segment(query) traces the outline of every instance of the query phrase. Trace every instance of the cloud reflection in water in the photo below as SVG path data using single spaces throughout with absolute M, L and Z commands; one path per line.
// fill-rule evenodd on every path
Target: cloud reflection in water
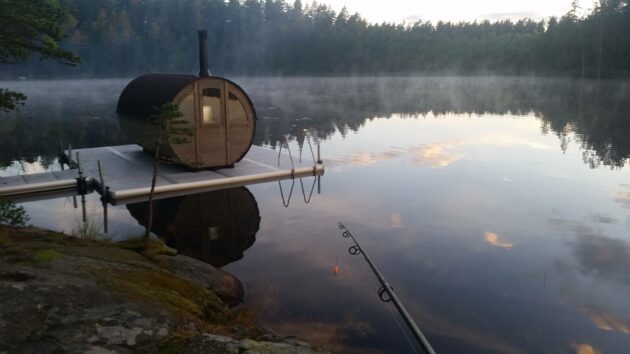
M 614 331 L 619 332 L 625 334 L 630 334 L 630 326 L 621 319 L 612 314 L 594 309 L 590 308 L 584 308 L 583 311 L 589 318 L 597 328 L 607 331 Z
M 620 203 L 624 208 L 630 208 L 630 192 L 624 191 L 618 191 L 616 194 L 616 199 L 615 197 L 616 202 Z
M 572 343 L 572 347 L 576 350 L 576 354 L 600 354 L 601 352 L 597 350 L 592 346 L 588 344 L 584 344 Z
M 474 138 L 414 145 L 405 148 L 397 147 L 389 147 L 386 151 L 378 152 L 366 152 L 362 151 L 341 157 L 341 161 L 353 165 L 371 166 L 383 161 L 406 156 L 409 156 L 411 163 L 420 166 L 426 166 L 438 169 L 445 168 L 458 161 L 464 157 L 464 153 L 452 151 L 468 146 L 495 146 L 499 147 L 514 146 L 523 146 L 530 149 L 541 150 L 553 149 L 552 147 L 516 136 L 512 136 L 504 134 L 493 134 Z
M 493 246 L 506 249 L 509 250 L 513 248 L 514 244 L 512 243 L 506 242 L 503 238 L 503 237 L 495 233 L 486 231 L 488 232 L 484 232 L 484 238 L 485 242 Z
M 598 279 L 604 279 L 613 280 L 630 287 L 630 275 L 627 270 L 630 269 L 630 248 L 627 243 L 622 240 L 607 237 L 594 234 L 580 234 L 571 245 L 576 258 L 579 264 L 581 272 L 585 275 L 591 275 Z

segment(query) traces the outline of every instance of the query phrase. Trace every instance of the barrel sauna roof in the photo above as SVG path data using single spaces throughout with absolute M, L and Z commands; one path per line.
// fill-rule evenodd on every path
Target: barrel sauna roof
M 147 74 L 139 77 L 130 82 L 125 88 L 121 94 L 118 102 L 117 113 L 137 117 L 146 118 L 156 113 L 159 108 L 165 104 L 172 101 L 179 92 L 188 85 L 199 79 L 199 76 L 189 75 L 155 74 Z

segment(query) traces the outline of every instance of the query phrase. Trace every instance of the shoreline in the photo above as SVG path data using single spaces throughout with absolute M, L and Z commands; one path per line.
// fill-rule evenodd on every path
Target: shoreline
M 83 239 L 39 228 L 0 226 L 0 353 L 50 352 L 93 353 L 245 353 L 249 352 L 268 353 L 278 352 L 321 353 L 325 351 L 297 338 L 282 336 L 256 323 L 251 313 L 243 305 L 245 292 L 241 281 L 232 275 L 195 259 L 179 255 L 158 241 L 150 240 L 139 254 L 139 243 L 133 241 L 120 243 Z

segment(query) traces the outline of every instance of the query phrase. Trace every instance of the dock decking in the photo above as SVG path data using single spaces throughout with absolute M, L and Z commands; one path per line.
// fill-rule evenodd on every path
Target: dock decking
M 324 164 L 314 162 L 310 152 L 305 153 L 302 163 L 296 155 L 292 160 L 288 154 L 282 153 L 278 159 L 278 152 L 264 147 L 252 146 L 246 156 L 232 167 L 209 170 L 193 171 L 181 166 L 160 162 L 154 197 L 157 199 L 266 182 L 310 176 L 319 176 L 324 174 Z M 97 163 L 101 161 L 104 173 L 103 179 L 106 187 L 105 199 L 112 204 L 124 204 L 141 201 L 148 199 L 153 171 L 153 161 L 151 155 L 144 152 L 139 145 L 124 145 L 118 146 L 80 149 L 65 153 L 72 165 L 78 165 L 76 154 L 78 153 L 82 171 L 92 187 L 101 192 L 102 184 Z M 78 169 L 0 178 L 0 196 L 21 200 L 29 196 L 30 191 L 45 189 L 47 185 L 53 186 L 56 182 L 67 190 L 77 189 Z

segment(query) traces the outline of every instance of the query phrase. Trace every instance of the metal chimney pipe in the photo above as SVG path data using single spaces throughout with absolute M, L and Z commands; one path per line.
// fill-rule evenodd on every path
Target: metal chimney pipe
M 208 51 L 207 30 L 198 30 L 199 46 L 199 62 L 200 66 L 199 77 L 209 77 L 210 73 L 208 67 Z

